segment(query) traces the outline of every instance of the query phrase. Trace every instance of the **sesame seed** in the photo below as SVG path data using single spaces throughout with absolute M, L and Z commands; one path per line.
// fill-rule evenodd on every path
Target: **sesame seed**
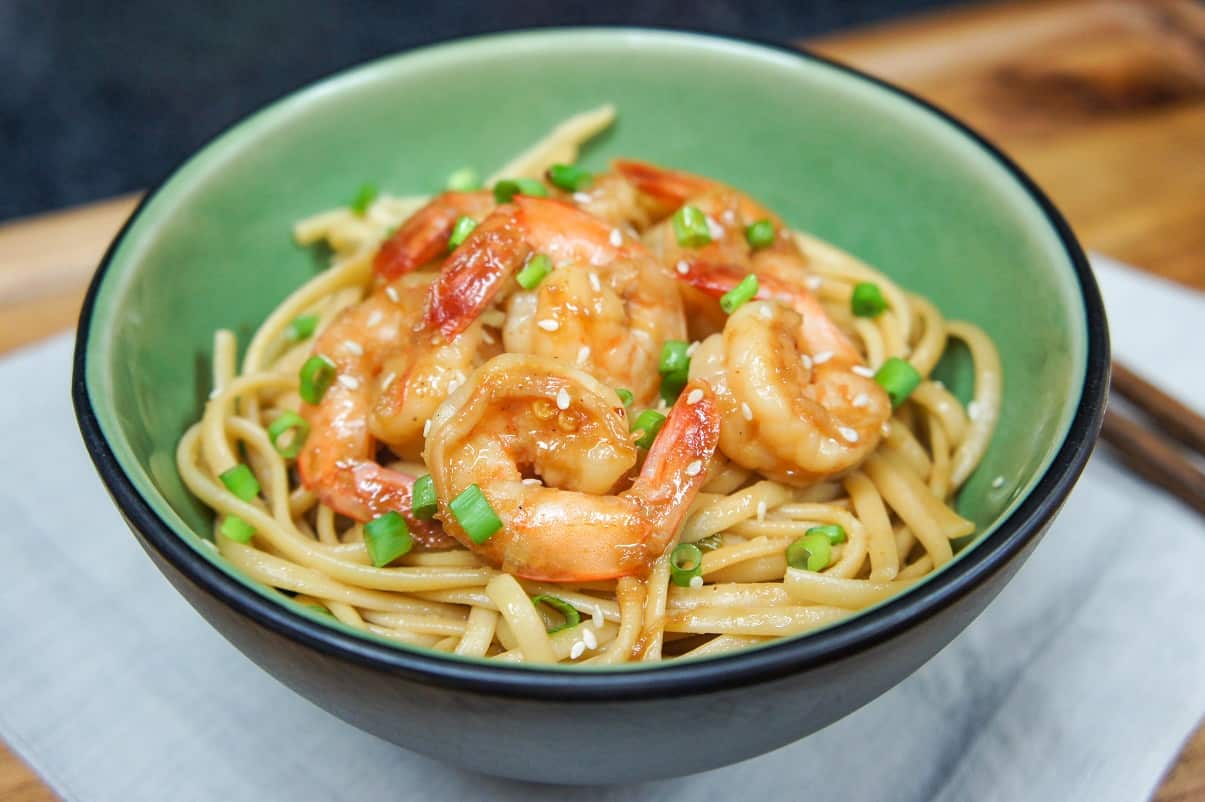
M 601 283 L 598 274 L 592 271 L 588 273 L 588 279 L 592 289 L 596 292 L 601 292 Z
M 971 401 L 967 407 L 967 413 L 971 420 L 975 420 L 980 416 L 981 408 L 977 401 Z
M 585 364 L 591 356 L 591 349 L 589 345 L 584 345 L 578 350 L 577 359 L 578 364 Z
M 741 411 L 742 415 L 746 421 L 753 421 L 753 413 L 751 408 L 747 402 L 741 402 Z
M 840 426 L 838 429 L 843 438 L 850 443 L 858 442 L 859 438 L 857 431 L 850 427 Z
M 858 375 L 869 378 L 873 378 L 876 372 L 864 365 L 856 365 L 851 368 L 852 372 Z
M 594 605 L 591 616 L 594 629 L 601 629 L 605 622 L 603 612 L 600 606 Z
M 704 583 L 703 577 L 701 575 L 697 575 L 692 577 L 689 581 L 689 587 L 693 589 L 697 589 L 702 587 Z
M 586 647 L 592 650 L 598 648 L 598 643 L 596 635 L 592 629 L 583 629 L 582 634 L 582 639 Z
M 521 484 L 528 486 L 538 486 L 542 485 L 542 481 L 537 478 L 525 478 L 521 480 Z
M 369 327 L 374 327 L 380 323 L 383 317 L 383 313 L 379 309 L 375 309 L 370 314 L 366 321 L 366 325 Z
M 394 286 L 390 285 L 391 286 L 387 286 L 385 291 L 390 300 L 396 303 L 400 301 L 400 297 L 398 291 Z
M 880 427 L 881 434 L 885 437 L 889 436 L 891 431 L 890 422 L 885 420 Z
M 350 390 L 355 390 L 359 388 L 360 384 L 359 380 L 352 376 L 348 375 L 340 375 L 338 378 L 339 383 Z
M 702 471 L 703 465 L 701 460 L 695 460 L 686 466 L 685 470 L 686 476 L 696 476 Z
M 767 508 L 766 501 L 763 499 L 758 502 L 756 510 L 756 516 L 758 521 L 764 521 L 766 516 Z
M 345 350 L 356 356 L 363 355 L 364 351 L 362 346 L 357 342 L 353 340 L 347 340 L 342 343 Z
M 563 387 L 559 389 L 556 398 L 556 405 L 561 410 L 566 410 L 569 408 L 571 399 L 569 394 L 566 388 Z
M 992 488 L 997 489 L 1001 488 L 1004 484 L 1005 480 L 1003 476 L 997 476 L 991 483 Z
M 448 385 L 447 392 L 449 395 L 455 392 L 464 382 L 463 378 L 457 378 L 451 380 Z
M 822 284 L 822 279 L 817 276 L 810 276 L 805 279 L 805 285 L 809 290 L 814 291 L 819 290 Z
M 571 196 L 575 202 L 579 204 L 583 204 L 587 203 L 591 200 L 591 196 L 587 193 L 583 192 L 576 192 Z
M 431 419 L 428 418 L 424 423 L 423 432 L 423 437 L 425 438 L 429 435 L 431 428 L 432 424 Z
M 397 378 L 396 372 L 391 372 L 386 375 L 381 384 L 381 392 L 387 392 Z
M 690 267 L 689 263 L 685 260 L 681 260 L 677 262 L 675 269 L 678 273 L 682 275 L 687 275 L 690 271 Z
M 812 357 L 807 354 L 801 354 L 800 360 L 802 364 L 805 368 L 810 369 L 813 367 L 813 361 Z
M 615 247 L 620 247 L 623 243 L 623 238 L 622 234 L 618 228 L 615 228 L 611 230 L 609 237 L 610 244 Z
M 214 387 L 209 394 L 208 398 L 213 399 L 217 397 L 222 393 L 222 389 L 218 387 Z
M 815 365 L 820 365 L 830 360 L 833 356 L 833 352 L 829 351 L 823 351 L 813 355 L 812 360 Z
M 714 240 L 722 240 L 725 234 L 724 228 L 716 220 L 709 216 L 706 216 L 705 218 L 709 231 L 710 236 Z
M 686 351 L 687 356 L 692 356 L 699 346 L 700 345 L 699 341 L 692 341 L 688 347 Z
M 727 208 L 720 215 L 721 219 L 725 224 L 730 225 L 735 224 L 736 220 L 735 210 Z
M 693 405 L 702 400 L 704 394 L 702 390 L 703 389 L 695 388 L 687 395 L 686 402 L 689 405 Z
M 556 320 L 550 319 L 545 319 L 537 322 L 537 326 L 541 329 L 548 332 L 553 332 L 559 329 L 559 324 Z
M 489 331 L 482 329 L 482 337 L 483 341 L 487 344 L 494 344 L 496 341 L 493 335 Z
M 586 648 L 586 644 L 581 641 L 575 641 L 570 650 L 569 656 L 571 660 L 576 660 L 582 656 Z
M 859 393 L 853 398 L 852 405 L 856 408 L 864 408 L 870 405 L 870 401 L 869 396 L 865 393 Z
M 762 304 L 759 309 L 759 313 L 760 317 L 766 320 L 772 319 L 773 313 L 769 305 L 765 304 Z

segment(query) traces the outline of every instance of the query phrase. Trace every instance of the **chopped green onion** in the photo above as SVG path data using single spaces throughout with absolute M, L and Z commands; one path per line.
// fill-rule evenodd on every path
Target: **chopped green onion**
M 889 357 L 875 374 L 874 379 L 888 394 L 894 408 L 900 406 L 916 388 L 922 380 L 921 376 L 911 364 L 904 360 L 897 357 Z
M 807 534 L 790 544 L 786 552 L 787 562 L 790 567 L 808 570 L 814 572 L 820 572 L 829 565 L 831 557 L 831 544 L 827 535 L 819 533 Z
M 624 407 L 630 407 L 634 400 L 634 397 L 630 390 L 623 388 L 616 388 L 615 392 L 622 402 Z
M 445 185 L 446 189 L 452 191 L 471 191 L 481 189 L 482 186 L 480 177 L 476 170 L 471 167 L 466 166 L 454 171 L 447 179 Z
M 322 355 L 316 355 L 309 358 L 302 366 L 300 370 L 300 386 L 299 391 L 303 400 L 310 404 L 319 404 L 335 378 L 336 366 L 330 359 Z
M 861 282 L 855 285 L 851 299 L 851 309 L 854 315 L 860 317 L 876 317 L 889 307 L 877 285 L 870 282 Z
M 502 180 L 496 183 L 493 190 L 496 201 L 500 204 L 509 203 L 515 195 L 523 195 L 539 197 L 548 197 L 548 190 L 539 180 L 524 178 Z
M 701 210 L 694 206 L 687 205 L 680 208 L 672 217 L 672 224 L 679 245 L 686 247 L 703 247 L 711 242 L 710 230 L 705 216 Z
M 559 164 L 554 164 L 547 170 L 547 177 L 552 184 L 566 191 L 575 192 L 587 188 L 593 180 L 591 173 L 575 165 Z
M 429 473 L 420 477 L 415 481 L 412 491 L 412 512 L 415 518 L 422 520 L 429 520 L 433 518 L 437 510 L 437 500 L 432 478 Z
M 320 318 L 316 315 L 304 315 L 296 318 L 288 325 L 288 336 L 295 341 L 300 341 L 308 338 L 314 333 Z
M 501 529 L 503 524 L 477 484 L 472 484 L 450 502 L 451 512 L 467 535 L 474 543 L 483 544 Z
M 378 195 L 378 188 L 373 184 L 367 183 L 361 186 L 349 207 L 358 214 L 363 215 Z
M 533 289 L 552 271 L 552 261 L 547 255 L 541 253 L 533 256 L 519 272 L 516 277 L 517 282 L 525 289 Z
M 547 628 L 547 633 L 551 634 L 577 626 L 581 623 L 580 613 L 574 607 L 558 597 L 543 594 L 532 597 L 533 604 L 537 606 L 544 604 L 556 610 L 565 620 L 562 624 Z
M 659 372 L 664 375 L 688 371 L 690 363 L 690 358 L 688 354 L 689 344 L 680 340 L 668 340 L 663 344 L 659 364 Z
M 295 458 L 300 451 L 310 431 L 310 425 L 306 420 L 296 413 L 289 411 L 285 411 L 268 426 L 267 432 L 274 447 L 281 456 L 287 459 Z M 288 445 L 282 445 L 280 441 L 283 435 L 291 431 L 293 435 Z
M 725 293 L 720 300 L 721 307 L 725 313 L 731 314 L 741 306 L 755 297 L 759 289 L 758 278 L 753 274 L 747 274 L 734 288 Z
M 411 550 L 413 543 L 404 517 L 396 511 L 390 511 L 365 524 L 363 528 L 364 543 L 375 567 L 383 567 Z
M 452 232 L 448 241 L 448 251 L 453 250 L 461 244 L 477 226 L 477 222 L 472 217 L 466 216 L 461 216 L 455 221 Z
M 765 248 L 773 244 L 775 237 L 775 230 L 772 221 L 768 219 L 762 219 L 748 226 L 745 231 L 745 237 L 747 242 L 752 248 L 757 249 Z
M 723 535 L 716 533 L 697 540 L 694 544 L 704 553 L 716 550 L 723 546 Z
M 231 492 L 244 501 L 249 501 L 255 498 L 260 492 L 260 484 L 248 466 L 241 463 L 223 472 L 219 477 L 223 483 Z
M 666 418 L 660 413 L 654 410 L 645 410 L 639 414 L 633 424 L 633 432 L 642 432 L 635 442 L 639 447 L 647 449 L 651 448 Z
M 810 535 L 817 534 L 824 535 L 828 539 L 830 544 L 834 545 L 846 542 L 847 538 L 846 532 L 842 526 L 838 524 L 827 524 L 809 528 L 804 535 Z
M 248 543 L 256 531 L 254 527 L 242 519 L 236 516 L 230 515 L 223 520 L 219 528 L 223 535 L 231 540 L 241 543 Z
M 663 375 L 659 391 L 660 397 L 664 400 L 667 405 L 672 405 L 677 399 L 688 382 L 688 374 L 685 370 Z
M 698 546 L 692 543 L 681 543 L 670 553 L 670 570 L 672 583 L 680 587 L 691 587 L 694 579 L 702 576 L 702 552 Z

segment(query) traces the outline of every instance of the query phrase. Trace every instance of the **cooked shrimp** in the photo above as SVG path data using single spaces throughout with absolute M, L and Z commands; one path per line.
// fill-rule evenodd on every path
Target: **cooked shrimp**
M 624 408 L 614 391 L 584 372 L 552 359 L 506 353 L 487 362 L 438 409 L 423 454 L 432 475 L 446 529 L 466 546 L 502 570 L 526 578 L 547 581 L 587 581 L 644 574 L 672 540 L 700 486 L 720 434 L 715 396 L 705 381 L 692 381 L 680 396 L 646 458 L 643 468 L 628 489 L 616 492 L 638 460 Z M 473 542 L 452 516 L 449 502 L 475 483 L 502 521 L 503 527 L 483 544 Z
M 312 427 L 297 460 L 302 484 L 338 513 L 363 522 L 393 510 L 405 515 L 415 536 L 426 545 L 446 544 L 445 536 L 431 523 L 414 519 L 410 514 L 413 477 L 383 467 L 375 461 L 377 444 L 369 429 L 368 419 L 374 393 L 373 380 L 383 360 L 401 342 L 405 342 L 412 321 L 418 317 L 413 299 L 422 295 L 405 286 L 419 277 L 402 277 L 403 290 L 390 294 L 381 289 L 343 312 L 314 342 L 314 352 L 335 363 L 337 375 L 317 405 L 303 404 L 301 413 Z
M 517 290 L 509 297 L 504 340 L 508 351 L 550 357 L 581 368 L 608 385 L 630 389 L 640 404 L 653 400 L 658 388 L 657 362 L 665 340 L 685 338 L 685 318 L 676 282 L 671 273 L 652 258 L 638 240 L 577 209 L 557 201 L 519 196 L 485 220 L 448 260 L 433 293 L 429 316 L 446 336 L 459 330 L 462 319 L 478 312 L 502 287 L 504 278 L 519 270 L 534 253 L 546 254 L 556 268 L 532 291 Z
M 468 216 L 479 221 L 493 209 L 495 204 L 492 193 L 487 191 L 471 192 L 458 192 L 448 191 L 439 195 L 401 224 L 393 234 L 384 241 L 374 257 L 374 272 L 386 279 L 393 279 L 431 262 L 446 252 L 447 243 L 458 218 Z
M 891 404 L 884 390 L 842 350 L 842 342 L 825 336 L 825 327 L 810 327 L 797 311 L 776 301 L 752 301 L 739 308 L 729 317 L 722 334 L 709 337 L 694 352 L 689 376 L 709 381 L 718 395 L 721 419 L 720 450 L 735 463 L 790 484 L 804 487 L 852 468 L 873 451 L 881 437 L 881 427 L 891 414 Z

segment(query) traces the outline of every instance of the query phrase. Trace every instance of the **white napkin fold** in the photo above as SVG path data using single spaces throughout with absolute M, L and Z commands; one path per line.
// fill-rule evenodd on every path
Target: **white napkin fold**
M 0 737 L 34 767 L 63 798 L 88 802 L 186 800 L 416 800 L 449 799 L 556 800 L 780 799 L 851 800 L 1145 800 L 1205 710 L 1205 594 L 1205 526 L 1187 508 L 1124 472 L 1106 454 L 1098 452 L 1050 533 L 1014 580 L 980 618 L 926 666 L 887 694 L 813 737 L 742 764 L 687 778 L 606 789 L 551 788 L 481 777 L 416 756 L 341 723 L 276 683 L 209 628 L 154 569 L 115 512 L 82 448 L 67 396 L 71 341 L 65 335 L 0 361 L 0 425 L 8 458 L 0 470 Z M 1198 340 L 1205 298 L 1098 258 L 1095 262 L 1108 304 L 1117 354 L 1194 404 L 1205 394 L 1199 354 L 1183 346 Z

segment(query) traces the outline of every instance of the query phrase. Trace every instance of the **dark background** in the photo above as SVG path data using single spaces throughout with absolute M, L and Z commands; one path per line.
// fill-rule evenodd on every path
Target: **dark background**
M 272 99 L 344 67 L 421 44 L 480 32 L 555 24 L 618 24 L 666 26 L 787 41 L 935 7 L 954 4 L 954 0 L 716 0 L 709 2 L 678 0 L 529 0 L 511 3 L 465 0 L 419 3 L 360 0 L 338 3 L 315 0 L 0 0 L 0 123 L 0 220 L 109 196 L 153 184 L 183 158 L 229 124 Z

